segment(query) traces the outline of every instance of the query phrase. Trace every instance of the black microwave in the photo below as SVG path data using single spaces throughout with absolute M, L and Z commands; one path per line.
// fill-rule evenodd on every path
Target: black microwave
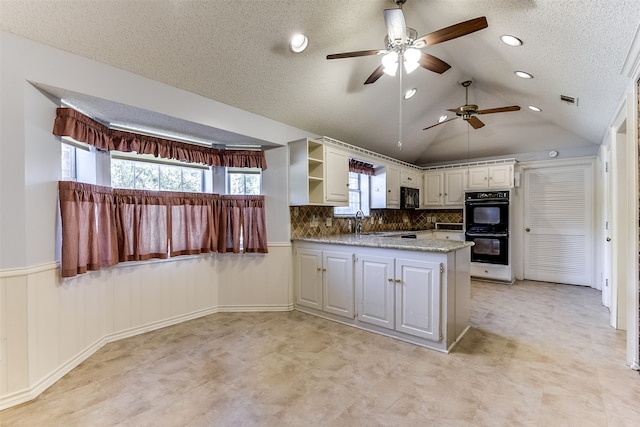
M 419 208 L 420 200 L 419 189 L 412 188 L 406 187 L 400 187 L 400 209 L 414 209 Z

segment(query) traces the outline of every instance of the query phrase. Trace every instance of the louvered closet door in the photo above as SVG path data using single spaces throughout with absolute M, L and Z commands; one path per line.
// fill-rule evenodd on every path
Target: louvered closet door
M 593 218 L 593 185 L 591 164 L 524 170 L 524 279 L 591 286 L 593 266 L 592 248 Z

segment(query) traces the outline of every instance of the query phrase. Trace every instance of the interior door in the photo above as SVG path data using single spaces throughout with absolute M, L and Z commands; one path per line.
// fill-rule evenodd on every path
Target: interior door
M 524 169 L 524 278 L 531 280 L 591 286 L 593 278 L 593 240 L 593 199 L 592 164 L 579 164 L 562 166 Z

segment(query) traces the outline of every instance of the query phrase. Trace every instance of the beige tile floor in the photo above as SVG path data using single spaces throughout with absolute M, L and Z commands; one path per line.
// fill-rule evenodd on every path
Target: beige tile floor
M 472 328 L 451 354 L 444 354 L 300 313 L 220 313 L 107 345 L 32 402 L 0 412 L 0 426 L 415 426 L 640 426 L 640 374 L 625 367 L 625 334 L 608 327 L 608 311 L 600 304 L 601 293 L 589 288 L 533 282 L 518 282 L 512 286 L 472 282 Z

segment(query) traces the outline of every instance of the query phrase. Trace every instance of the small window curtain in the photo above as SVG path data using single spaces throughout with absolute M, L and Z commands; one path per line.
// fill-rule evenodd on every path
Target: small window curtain
M 243 151 L 229 150 L 221 150 L 209 147 L 169 140 L 125 131 L 113 130 L 99 122 L 90 118 L 75 110 L 61 107 L 57 109 L 56 119 L 54 123 L 53 134 L 57 136 L 68 136 L 77 141 L 83 142 L 105 151 L 116 150 L 126 152 L 136 152 L 140 154 L 151 154 L 158 157 L 173 159 L 190 163 L 198 163 L 210 166 L 236 167 L 267 168 L 266 159 L 263 150 L 247 150 Z
M 61 277 L 70 277 L 126 261 L 137 261 L 174 256 L 214 252 L 246 252 L 267 253 L 267 244 L 264 196 L 223 196 L 215 194 L 195 193 L 160 192 L 109 188 L 89 184 L 61 181 L 59 185 L 59 192 L 62 232 L 62 258 Z
M 355 173 L 367 175 L 371 175 L 371 176 L 375 175 L 375 171 L 373 165 L 371 164 L 360 161 L 353 159 L 349 159 L 349 171 Z
M 62 231 L 62 256 L 61 273 L 63 277 L 69 277 L 117 264 L 118 260 L 117 217 L 115 199 L 111 188 L 73 182 L 59 182 L 59 195 Z

